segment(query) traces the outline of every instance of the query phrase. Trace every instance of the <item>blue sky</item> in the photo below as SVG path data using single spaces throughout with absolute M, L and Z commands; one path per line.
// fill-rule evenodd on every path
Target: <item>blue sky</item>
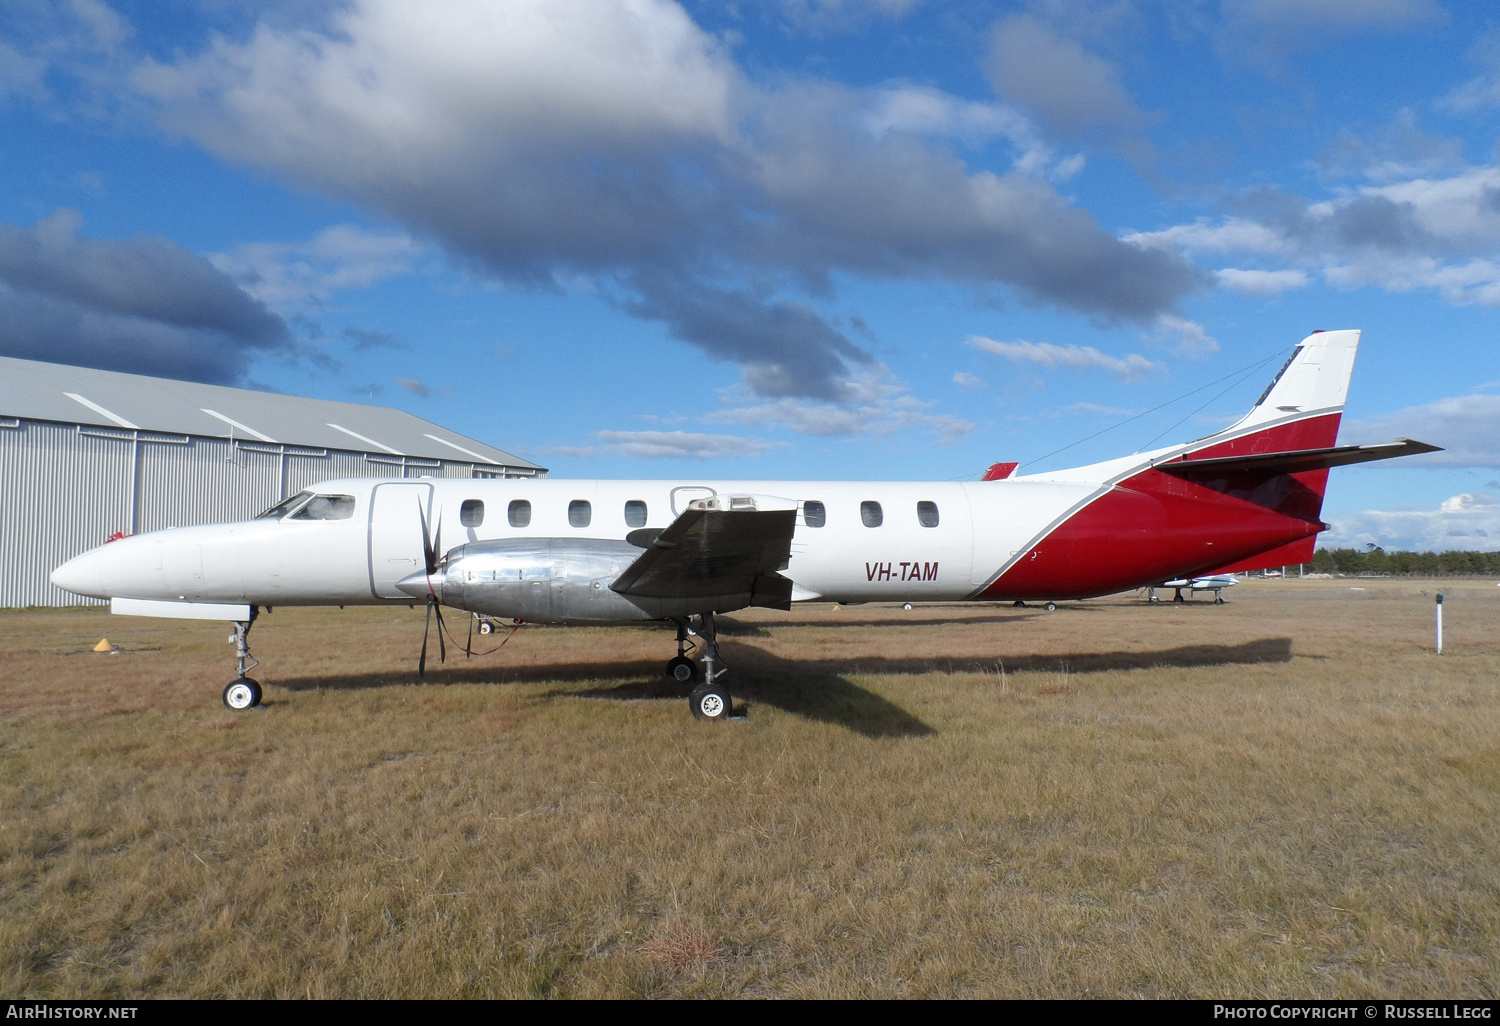
M 1342 440 L 1411 436 L 1449 448 L 1434 457 L 1336 472 L 1328 497 L 1329 544 L 1500 548 L 1500 368 L 1493 331 L 1500 297 L 1500 21 L 1487 5 L 1420 0 L 1127 0 L 999 4 L 918 0 L 766 0 L 760 3 L 574 0 L 224 4 L 11 0 L 0 16 L 0 353 L 397 406 L 549 465 L 555 476 L 976 477 L 991 461 L 1019 459 L 1031 470 L 1077 464 L 1208 433 L 1244 412 L 1293 344 L 1317 327 L 1365 329 Z

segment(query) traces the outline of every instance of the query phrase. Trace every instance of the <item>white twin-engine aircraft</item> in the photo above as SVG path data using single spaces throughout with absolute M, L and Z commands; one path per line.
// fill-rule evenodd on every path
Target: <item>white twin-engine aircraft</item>
M 467 610 L 484 618 L 546 624 L 676 623 L 678 650 L 666 673 L 691 689 L 690 706 L 698 718 L 721 719 L 732 709 L 715 633 L 715 615 L 753 605 L 787 609 L 796 601 L 1003 601 L 1087 598 L 1207 575 L 1311 560 L 1329 467 L 1437 450 L 1407 439 L 1370 446 L 1334 445 L 1360 332 L 1316 332 L 1301 343 L 1246 417 L 1208 438 L 1071 470 L 1015 477 L 1003 463 L 980 482 L 893 482 L 358 479 L 331 480 L 291 497 L 253 521 L 172 529 L 124 538 L 79 556 L 53 571 L 53 583 L 79 595 L 110 598 L 115 613 L 221 619 L 234 622 L 240 675 L 222 693 L 229 709 L 248 709 L 261 701 L 246 638 L 261 606 L 425 603 Z M 457 535 L 463 543 L 444 551 L 441 539 Z

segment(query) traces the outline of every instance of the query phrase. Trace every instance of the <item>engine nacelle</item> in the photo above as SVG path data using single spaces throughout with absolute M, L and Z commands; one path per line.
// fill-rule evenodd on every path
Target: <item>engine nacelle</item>
M 602 539 L 508 539 L 467 543 L 450 550 L 430 577 L 420 572 L 403 579 L 396 586 L 416 598 L 425 598 L 430 592 L 444 605 L 500 618 L 536 623 L 624 623 L 665 619 L 709 611 L 721 612 L 745 606 L 745 596 L 702 596 L 687 598 L 628 597 L 611 590 L 610 584 L 643 553 L 643 548 L 625 541 Z

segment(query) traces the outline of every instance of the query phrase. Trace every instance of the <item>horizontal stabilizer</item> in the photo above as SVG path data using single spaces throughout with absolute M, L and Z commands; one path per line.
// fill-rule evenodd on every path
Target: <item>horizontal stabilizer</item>
M 1443 448 L 1409 439 L 1399 439 L 1388 443 L 1360 446 L 1356 445 L 1203 459 L 1183 459 L 1154 465 L 1156 470 L 1183 477 L 1217 475 L 1242 471 L 1275 474 L 1291 474 L 1439 451 Z
M 789 561 L 791 540 L 796 524 L 796 509 L 778 510 L 751 509 L 709 509 L 690 507 L 646 545 L 645 551 L 611 584 L 611 589 L 623 595 L 657 598 L 699 598 L 734 595 L 749 595 L 748 604 L 790 609 L 792 581 L 778 573 Z

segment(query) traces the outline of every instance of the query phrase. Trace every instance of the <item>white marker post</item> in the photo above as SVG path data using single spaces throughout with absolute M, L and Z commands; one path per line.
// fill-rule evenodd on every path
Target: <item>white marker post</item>
M 1436 654 L 1441 654 L 1443 647 L 1443 595 L 1439 592 L 1436 596 Z

